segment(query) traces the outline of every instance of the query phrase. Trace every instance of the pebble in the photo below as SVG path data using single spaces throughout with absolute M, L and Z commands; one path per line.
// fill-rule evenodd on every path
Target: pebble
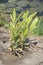
M 4 65 L 1 60 L 0 61 L 0 65 Z

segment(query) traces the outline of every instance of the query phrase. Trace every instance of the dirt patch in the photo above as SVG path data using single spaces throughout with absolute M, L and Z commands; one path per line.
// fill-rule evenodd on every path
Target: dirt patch
M 35 48 L 30 47 L 32 48 L 28 48 L 28 51 L 24 51 L 23 53 L 24 53 L 22 57 L 21 55 L 21 58 L 16 57 L 15 55 L 10 52 L 7 52 L 7 50 L 4 50 L 9 47 L 10 43 L 9 45 L 9 34 L 7 30 L 2 27 L 2 29 L 0 26 L 0 65 L 43 65 L 43 37 L 39 36 L 32 36 L 28 38 L 32 41 L 30 42 L 35 42 L 33 41 L 37 42 L 37 45 L 36 46 L 40 48 L 38 50 L 35 46 Z M 3 39 L 5 41 L 6 40 L 5 44 L 4 42 L 3 44 Z

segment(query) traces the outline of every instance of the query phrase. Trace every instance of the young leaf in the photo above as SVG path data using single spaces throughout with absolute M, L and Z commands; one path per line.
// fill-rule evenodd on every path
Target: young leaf
M 38 23 L 38 17 L 35 17 L 35 18 L 32 22 L 30 26 L 30 31 L 31 31 L 35 28 L 37 23 Z
M 29 10 L 25 11 L 22 17 L 23 19 L 24 17 L 24 19 L 28 17 L 29 13 L 28 11 Z
M 11 16 L 12 22 L 16 23 L 16 12 L 15 7 L 12 11 L 12 12 Z

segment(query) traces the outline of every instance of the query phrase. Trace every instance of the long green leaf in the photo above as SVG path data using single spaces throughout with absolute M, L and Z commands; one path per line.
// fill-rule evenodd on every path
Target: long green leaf
M 37 12 L 36 12 L 32 14 L 27 18 L 27 26 L 29 26 L 29 25 L 35 16 L 36 16 Z
M 24 19 L 28 17 L 29 13 L 28 9 L 27 11 L 25 11 L 22 17 L 23 19 L 24 17 Z
M 35 17 L 35 18 L 32 22 L 30 26 L 30 29 L 29 30 L 31 31 L 35 28 L 37 23 L 38 23 L 38 17 Z
M 16 23 L 16 12 L 15 7 L 12 11 L 12 12 L 11 16 L 12 22 Z

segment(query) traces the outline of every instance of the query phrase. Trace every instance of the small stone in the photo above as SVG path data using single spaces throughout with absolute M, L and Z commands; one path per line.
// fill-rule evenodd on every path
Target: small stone
M 10 47 L 7 49 L 10 51 L 12 51 L 12 48 Z
M 4 65 L 1 60 L 0 61 L 0 65 Z
M 39 52 L 42 52 L 42 50 L 39 50 Z

